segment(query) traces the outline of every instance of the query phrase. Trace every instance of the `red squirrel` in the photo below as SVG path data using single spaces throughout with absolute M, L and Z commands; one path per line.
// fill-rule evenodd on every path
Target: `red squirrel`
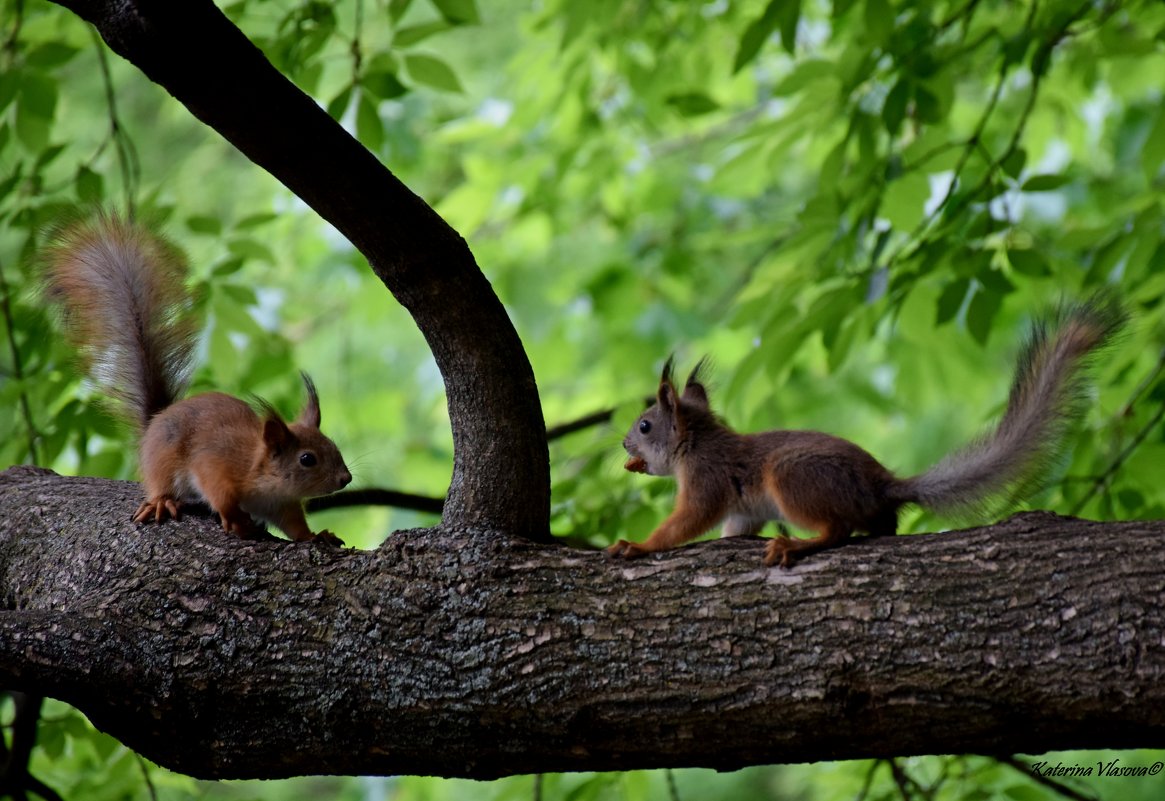
M 45 252 L 47 296 L 61 306 L 66 326 L 96 382 L 112 394 L 139 437 L 139 461 L 146 497 L 131 518 L 138 523 L 178 518 L 183 503 L 203 501 L 218 515 L 226 532 L 245 538 L 263 531 L 258 521 L 274 524 L 295 541 L 316 539 L 339 545 L 342 541 L 329 531 L 311 532 L 305 518 L 302 499 L 331 493 L 347 485 L 352 477 L 336 445 L 320 431 L 320 406 L 315 387 L 306 373 L 301 374 L 309 397 L 297 420 L 287 424 L 270 405 L 260 401 L 262 416 L 240 399 L 216 391 L 179 400 L 187 382 L 195 337 L 190 298 L 185 288 L 186 262 L 174 246 L 147 228 L 108 213 L 61 228 Z
M 1126 315 L 1114 299 L 1100 297 L 1064 309 L 1053 328 L 1037 323 L 1020 353 L 1006 410 L 995 431 L 952 454 L 921 475 L 899 479 L 862 448 L 846 440 L 816 431 L 777 430 L 754 434 L 736 434 L 711 410 L 699 363 L 679 393 L 673 383 L 671 358 L 664 366 L 656 402 L 636 420 L 622 443 L 630 456 L 625 469 L 658 476 L 675 475 L 679 486 L 675 509 L 642 544 L 621 540 L 607 550 L 613 555 L 632 557 L 681 545 L 724 521 L 723 536 L 756 535 L 769 520 L 783 520 L 818 534 L 809 540 L 778 536 L 768 542 L 763 563 L 790 567 L 799 556 L 844 544 L 855 530 L 877 536 L 896 535 L 899 508 L 908 503 L 939 511 L 982 511 L 990 500 L 1004 495 L 1016 502 L 1038 485 L 1042 470 L 1057 456 L 1065 430 L 1081 413 L 1082 372 L 1090 354 L 1110 341 L 1123 324 Z

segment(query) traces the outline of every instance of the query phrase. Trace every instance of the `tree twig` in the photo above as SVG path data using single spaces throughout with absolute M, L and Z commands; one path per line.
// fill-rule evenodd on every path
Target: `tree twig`
M 12 372 L 15 379 L 20 382 L 19 403 L 21 414 L 24 419 L 27 437 L 28 456 L 31 463 L 39 465 L 39 457 L 37 449 L 37 441 L 39 434 L 33 418 L 26 388 L 23 382 L 24 376 L 22 358 L 16 337 L 16 326 L 10 303 L 10 288 L 4 273 L 3 265 L 0 263 L 0 312 L 6 329 L 12 363 Z
M 445 498 L 422 495 L 388 488 L 364 488 L 339 492 L 328 496 L 310 499 L 305 507 L 311 512 L 360 506 L 384 506 L 441 515 Z M 617 409 L 613 407 L 596 411 L 576 419 L 547 428 L 547 442 L 608 422 Z
M 1056 792 L 1061 795 L 1074 801 L 1097 801 L 1097 797 L 1083 793 L 1069 786 L 1042 775 L 1020 760 L 1012 756 L 994 757 L 998 763 L 1010 767 L 1026 776 L 1033 781 Z

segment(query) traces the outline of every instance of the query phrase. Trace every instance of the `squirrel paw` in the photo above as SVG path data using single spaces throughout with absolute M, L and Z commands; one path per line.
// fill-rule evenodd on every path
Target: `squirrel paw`
M 344 542 L 336 535 L 328 530 L 322 530 L 314 534 L 312 541 L 319 542 L 336 547 L 340 547 L 344 546 Z
M 168 496 L 158 496 L 158 497 L 144 501 L 133 515 L 132 521 L 136 523 L 145 523 L 152 519 L 156 522 L 162 522 L 169 518 L 178 520 L 181 506 L 177 500 Z
M 245 540 L 256 539 L 262 539 L 267 533 L 265 526 L 257 522 L 246 513 L 240 510 L 224 514 L 220 512 L 220 516 L 224 530 L 228 533 Z
M 779 562 L 781 567 L 786 568 L 790 568 L 793 563 L 792 551 L 790 538 L 786 536 L 778 536 L 770 540 L 766 548 L 765 555 L 763 561 L 767 567 Z
M 606 549 L 608 554 L 625 558 L 637 558 L 651 552 L 640 544 L 630 542 L 626 540 L 621 540 Z

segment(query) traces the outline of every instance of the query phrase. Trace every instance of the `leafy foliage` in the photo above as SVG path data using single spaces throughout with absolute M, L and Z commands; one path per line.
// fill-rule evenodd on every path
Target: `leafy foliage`
M 1029 319 L 1059 300 L 1113 284 L 1135 312 L 1135 327 L 1099 364 L 1092 413 L 1038 505 L 1099 518 L 1165 515 L 1163 342 L 1165 129 L 1165 6 L 1152 2 L 949 0 L 734 1 L 663 3 L 623 0 L 475 3 L 471 0 L 237 0 L 222 7 L 280 69 L 317 100 L 466 237 L 525 340 L 550 424 L 614 407 L 613 423 L 553 443 L 554 531 L 596 544 L 645 536 L 671 504 L 669 483 L 622 474 L 619 438 L 653 388 L 660 362 L 675 350 L 682 364 L 711 353 L 717 368 L 712 400 L 736 428 L 815 427 L 855 439 L 901 473 L 921 470 L 989 423 L 1005 399 L 1011 355 Z M 134 468 L 124 434 L 75 370 L 36 291 L 36 252 L 51 226 L 73 208 L 107 204 L 156 210 L 191 257 L 204 327 L 196 386 L 264 395 L 289 412 L 299 403 L 297 368 L 311 370 L 321 389 L 325 428 L 343 448 L 360 482 L 440 496 L 448 480 L 452 450 L 440 379 L 416 330 L 350 246 L 133 69 L 107 54 L 79 19 L 41 0 L 0 2 L 0 463 L 34 462 L 69 471 L 130 478 Z M 206 788 L 143 766 L 68 710 L 46 713 L 37 757 L 43 773 L 80 798 L 146 797 L 143 769 L 154 777 L 159 797 L 258 797 L 243 785 Z M 898 773 L 884 763 L 751 770 L 725 778 L 687 770 L 674 776 L 680 797 L 885 797 L 909 792 Z M 989 759 L 905 761 L 898 767 L 941 798 L 1052 797 L 1054 792 Z M 665 798 L 671 793 L 664 773 L 543 778 L 543 798 Z M 372 546 L 393 529 L 430 521 L 408 511 L 343 512 L 323 523 L 357 545 Z M 477 798 L 477 785 L 402 779 L 345 786 L 344 797 Z M 1160 792 L 1158 782 L 1140 779 L 1085 787 L 1128 796 Z M 534 780 L 522 776 L 491 787 L 497 798 L 530 797 Z M 914 531 L 945 523 L 915 516 Z

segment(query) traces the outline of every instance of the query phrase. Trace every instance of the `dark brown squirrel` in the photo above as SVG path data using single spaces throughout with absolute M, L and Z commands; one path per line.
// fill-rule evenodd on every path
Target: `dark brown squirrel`
M 139 464 L 147 498 L 133 514 L 134 522 L 176 520 L 184 503 L 203 501 L 220 517 L 224 531 L 246 538 L 263 531 L 258 521 L 274 524 L 295 541 L 315 539 L 342 545 L 331 531 L 311 532 L 303 512 L 303 499 L 331 493 L 347 485 L 352 478 L 336 445 L 320 431 L 321 416 L 318 395 L 308 375 L 302 374 L 309 399 L 296 420 L 287 424 L 271 406 L 261 401 L 262 416 L 237 397 L 215 392 L 178 400 L 187 384 L 195 334 L 190 297 L 185 288 L 186 264 L 178 249 L 146 227 L 107 213 L 68 225 L 57 232 L 45 253 L 48 297 L 62 307 L 66 326 L 95 382 L 111 393 L 139 436 Z
M 723 536 L 756 535 L 769 520 L 783 520 L 818 534 L 811 540 L 777 536 L 767 544 L 763 563 L 790 567 L 799 556 L 844 544 L 855 530 L 879 536 L 896 535 L 899 508 L 912 503 L 935 511 L 983 512 L 989 500 L 1005 495 L 1015 503 L 1038 488 L 1045 467 L 1059 454 L 1066 429 L 1081 416 L 1082 373 L 1090 355 L 1109 342 L 1125 323 L 1125 312 L 1112 297 L 1102 296 L 1061 309 L 1053 326 L 1037 322 L 1020 353 L 1006 410 L 995 431 L 952 454 L 921 475 L 900 479 L 855 443 L 821 432 L 781 430 L 746 435 L 734 432 L 711 410 L 698 363 L 679 394 L 672 380 L 672 359 L 664 365 L 656 402 L 636 420 L 622 443 L 630 456 L 625 469 L 660 476 L 675 474 L 679 488 L 675 509 L 642 544 L 621 540 L 607 550 L 613 555 L 633 557 L 674 547 L 701 535 L 723 521 Z

